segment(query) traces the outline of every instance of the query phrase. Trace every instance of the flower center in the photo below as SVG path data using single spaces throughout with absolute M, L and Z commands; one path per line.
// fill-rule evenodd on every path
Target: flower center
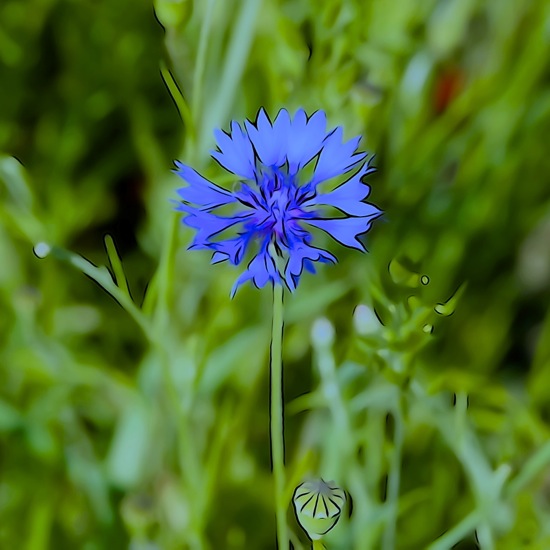
M 276 223 L 283 223 L 286 217 L 290 205 L 290 201 L 288 189 L 284 187 L 275 190 L 270 197 L 268 202 L 271 214 L 273 218 Z
M 300 188 L 296 186 L 293 175 L 292 177 L 282 169 L 264 168 L 257 182 L 259 193 L 254 201 L 259 208 L 257 214 L 251 222 L 250 228 L 259 234 L 269 238 L 279 255 L 285 255 L 284 249 L 288 249 L 298 240 L 304 238 L 304 231 L 298 223 L 300 219 L 309 217 L 309 213 L 301 208 L 302 199 L 300 193 Z

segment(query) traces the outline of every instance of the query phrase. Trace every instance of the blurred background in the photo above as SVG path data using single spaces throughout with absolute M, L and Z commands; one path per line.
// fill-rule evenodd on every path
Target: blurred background
M 280 108 L 325 109 L 331 127 L 343 124 L 347 138 L 363 134 L 362 147 L 376 154 L 377 173 L 370 177 L 371 200 L 386 212 L 367 236 L 368 255 L 328 244 L 341 262 L 304 277 L 296 294 L 286 297 L 285 369 L 286 441 L 289 492 L 310 474 L 334 480 L 352 495 L 353 508 L 326 537 L 328 549 L 550 549 L 550 314 L 548 308 L 550 293 L 550 4 L 542 0 L 410 0 L 200 0 L 2 0 L 0 12 L 0 549 L 274 549 L 275 529 L 268 431 L 268 356 L 271 292 L 245 287 L 231 301 L 228 294 L 239 271 L 227 265 L 209 266 L 210 254 L 185 250 L 192 236 L 170 204 L 181 181 L 171 173 L 174 158 L 190 164 L 223 186 L 234 182 L 209 156 L 215 127 L 227 128 L 232 119 L 254 118 L 262 105 L 274 116 Z M 298 550 L 311 547 L 289 507 L 293 547 Z

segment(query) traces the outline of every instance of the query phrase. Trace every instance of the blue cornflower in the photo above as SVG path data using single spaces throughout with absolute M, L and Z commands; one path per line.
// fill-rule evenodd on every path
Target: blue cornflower
M 253 258 L 233 286 L 232 297 L 240 285 L 250 279 L 259 289 L 268 283 L 279 284 L 285 283 L 291 291 L 295 290 L 304 269 L 315 273 L 314 262 L 335 263 L 337 258 L 326 250 L 312 246 L 311 227 L 321 229 L 343 245 L 365 251 L 358 237 L 369 230 L 371 222 L 382 213 L 374 205 L 364 202 L 370 190 L 362 179 L 374 171 L 365 153 L 357 152 L 360 136 L 343 143 L 341 126 L 327 133 L 325 112 L 317 111 L 309 119 L 301 108 L 292 119 L 284 108 L 272 123 L 262 108 L 255 123 L 246 120 L 243 127 L 236 121 L 231 122 L 231 133 L 215 130 L 218 149 L 210 154 L 224 168 L 242 178 L 240 184 L 231 191 L 212 183 L 190 167 L 178 162 L 176 173 L 189 185 L 177 191 L 183 202 L 177 208 L 186 214 L 183 222 L 197 231 L 189 249 L 208 249 L 213 251 L 212 263 L 227 261 L 235 265 L 240 264 L 249 250 L 253 251 Z M 319 185 L 323 182 L 352 172 L 351 177 L 330 192 L 320 193 Z M 229 205 L 236 206 L 232 215 L 219 215 L 216 210 Z M 304 182 L 304 167 L 314 160 L 315 165 L 309 178 Z

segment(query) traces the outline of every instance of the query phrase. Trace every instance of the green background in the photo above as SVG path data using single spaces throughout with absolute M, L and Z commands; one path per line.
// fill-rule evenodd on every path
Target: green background
M 181 182 L 170 171 L 176 158 L 229 188 L 234 180 L 209 158 L 215 126 L 227 129 L 231 119 L 254 118 L 261 105 L 274 117 L 280 108 L 326 111 L 331 128 L 342 124 L 346 136 L 364 135 L 362 146 L 376 155 L 377 174 L 370 176 L 371 200 L 386 212 L 366 237 L 369 255 L 347 250 L 319 235 L 319 241 L 339 256 L 340 263 L 304 277 L 295 295 L 286 295 L 284 344 L 288 494 L 309 475 L 336 480 L 353 498 L 353 514 L 345 513 L 326 539 L 328 549 L 545 549 L 550 548 L 550 315 L 548 311 L 550 288 L 550 4 L 542 0 L 349 0 L 157 0 L 2 0 L 0 10 L 0 549 L 271 549 L 276 547 L 268 431 L 268 356 L 271 310 L 271 291 L 244 287 L 232 301 L 228 294 L 239 271 L 227 265 L 210 266 L 208 253 L 186 251 L 192 234 L 169 204 Z M 295 550 L 310 548 L 289 507 L 289 520 Z M 47 243 L 51 252 L 40 260 L 32 252 L 37 243 Z

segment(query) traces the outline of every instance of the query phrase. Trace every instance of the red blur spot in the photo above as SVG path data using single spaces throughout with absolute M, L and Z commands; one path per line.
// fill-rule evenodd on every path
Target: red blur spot
M 459 69 L 455 68 L 444 71 L 439 77 L 436 82 L 434 96 L 434 105 L 437 116 L 438 115 L 442 114 L 459 93 L 463 86 L 464 77 L 463 72 Z

